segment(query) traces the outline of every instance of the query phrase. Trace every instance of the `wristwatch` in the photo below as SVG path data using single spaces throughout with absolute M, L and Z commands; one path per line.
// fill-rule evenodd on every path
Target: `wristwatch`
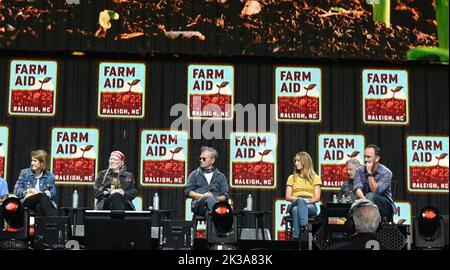
M 374 175 L 374 173 L 367 173 L 367 177 L 373 177 Z

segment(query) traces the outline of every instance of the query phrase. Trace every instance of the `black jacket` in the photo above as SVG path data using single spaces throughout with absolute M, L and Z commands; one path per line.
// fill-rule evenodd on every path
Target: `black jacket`
M 132 205 L 132 200 L 136 197 L 137 193 L 134 177 L 132 173 L 126 171 L 124 166 L 119 173 L 115 173 L 110 170 L 104 170 L 100 171 L 96 179 L 94 187 L 94 195 L 97 200 L 96 209 L 103 210 L 104 199 L 110 196 L 111 184 L 114 178 L 118 178 L 120 182 L 121 187 L 124 191 L 124 195 L 125 199 L 129 202 L 131 207 L 135 209 L 133 203 Z
M 336 245 L 331 248 L 331 250 L 389 250 L 389 249 L 381 244 L 378 240 L 376 236 L 376 234 L 368 233 L 358 233 L 353 236 L 352 236 L 350 240 Z

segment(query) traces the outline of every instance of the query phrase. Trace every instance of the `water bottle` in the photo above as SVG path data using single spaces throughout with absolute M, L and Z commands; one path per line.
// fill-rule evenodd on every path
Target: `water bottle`
M 348 203 L 352 203 L 352 196 L 350 195 L 348 195 L 346 199 L 347 204 Z
M 346 195 L 344 194 L 343 194 L 341 199 L 341 203 L 346 203 L 347 201 Z
M 337 195 L 335 194 L 334 194 L 332 199 L 333 203 L 338 203 Z
M 252 197 L 250 193 L 247 198 L 247 207 L 246 207 L 248 211 L 252 211 Z
M 74 190 L 72 200 L 72 208 L 78 208 L 78 195 L 77 190 Z
M 233 202 L 231 198 L 229 198 L 228 200 L 228 204 L 232 207 L 230 208 L 233 208 Z
M 153 209 L 155 210 L 159 210 L 159 197 L 158 193 L 155 193 L 154 197 L 153 198 Z

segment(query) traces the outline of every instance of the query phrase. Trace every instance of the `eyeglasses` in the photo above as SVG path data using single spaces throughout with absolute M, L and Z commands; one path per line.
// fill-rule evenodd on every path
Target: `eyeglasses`
M 205 161 L 207 159 L 203 157 L 200 157 L 199 160 L 201 161 Z

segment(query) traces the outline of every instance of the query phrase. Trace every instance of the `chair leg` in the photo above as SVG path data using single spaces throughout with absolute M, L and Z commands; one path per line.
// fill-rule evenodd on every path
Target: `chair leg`
M 290 240 L 294 239 L 293 238 L 293 226 L 292 221 L 289 221 L 288 226 L 289 224 L 289 235 L 288 235 Z
M 194 233 L 194 237 L 195 239 L 197 235 L 197 231 L 198 219 L 197 220 L 194 216 L 193 221 L 193 227 Z
M 261 231 L 263 241 L 264 239 L 265 241 L 264 229 L 262 216 L 258 216 L 257 219 L 258 224 L 256 224 L 257 229 L 256 232 L 257 233 L 259 233 Z
M 290 220 L 285 220 L 285 240 L 292 240 L 292 231 L 293 233 L 292 222 Z
M 283 240 L 288 240 L 288 225 L 286 219 L 285 220 L 284 224 L 285 228 L 285 239 Z

